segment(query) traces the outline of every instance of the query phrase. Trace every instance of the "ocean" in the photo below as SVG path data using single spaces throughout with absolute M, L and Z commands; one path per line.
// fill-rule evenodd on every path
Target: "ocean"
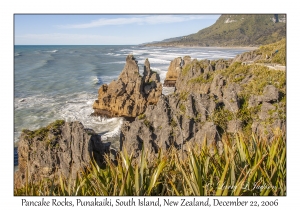
M 110 83 L 113 80 L 117 79 L 124 67 L 126 56 L 132 53 L 138 61 L 140 72 L 142 74 L 144 61 L 147 57 L 150 61 L 151 69 L 157 71 L 163 83 L 170 63 L 174 58 L 188 55 L 197 59 L 218 59 L 222 58 L 226 59 L 235 57 L 236 55 L 249 50 L 244 48 L 176 48 L 131 46 L 127 45 L 118 46 L 116 45 L 83 46 L 79 45 L 75 46 L 64 46 L 60 45 L 56 46 L 51 45 L 47 46 L 27 46 L 19 45 L 14 47 L 14 142 L 16 143 L 19 139 L 22 129 L 27 129 L 34 130 L 47 125 L 52 122 L 58 119 L 63 119 L 67 121 L 81 121 L 85 127 L 90 128 L 101 134 L 104 141 L 110 137 L 118 136 L 121 126 L 123 122 L 123 118 L 114 118 L 108 119 L 100 117 L 93 117 L 89 115 L 93 112 L 92 106 L 98 95 L 98 90 L 101 85 Z M 163 88 L 163 95 L 172 92 L 173 88 Z M 118 145 L 117 141 L 112 145 Z

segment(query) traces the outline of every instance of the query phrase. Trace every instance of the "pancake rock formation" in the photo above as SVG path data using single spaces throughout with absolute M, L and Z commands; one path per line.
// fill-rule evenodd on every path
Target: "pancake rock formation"
M 139 68 L 136 60 L 133 55 L 128 55 L 126 59 L 126 63 L 122 72 L 119 77 L 116 81 L 112 81 L 109 85 L 105 84 L 100 87 L 98 93 L 98 99 L 94 102 L 93 107 L 94 111 L 93 115 L 97 115 L 109 117 L 113 117 L 117 116 L 122 117 L 135 117 L 145 112 L 147 106 L 156 104 L 162 93 L 162 85 L 160 82 L 160 78 L 158 74 L 150 69 L 150 64 L 147 58 L 145 61 L 144 66 L 143 77 L 139 73 Z
M 208 145 L 216 145 L 220 152 L 223 148 L 222 135 L 235 135 L 239 133 L 249 135 L 253 134 L 270 141 L 278 130 L 286 131 L 286 85 L 285 72 L 271 70 L 265 67 L 254 65 L 243 65 L 242 61 L 260 59 L 255 54 L 250 52 L 238 56 L 234 59 L 204 60 L 193 60 L 183 68 L 178 68 L 178 73 L 174 93 L 161 97 L 155 106 L 149 105 L 145 112 L 139 116 L 131 123 L 127 122 L 123 123 L 121 130 L 120 141 L 120 149 L 124 151 L 124 147 L 128 153 L 138 157 L 144 148 L 148 153 L 148 158 L 152 158 L 152 156 L 167 151 L 170 147 L 174 147 L 183 151 L 187 151 L 189 146 L 200 145 L 204 143 Z M 171 64 L 169 70 L 180 62 L 180 58 L 176 58 Z M 232 61 L 237 59 L 237 63 Z
M 57 120 L 47 126 L 34 131 L 27 130 L 23 130 L 19 140 L 18 152 L 19 170 L 16 171 L 14 176 L 15 182 L 15 186 L 18 188 L 24 186 L 27 179 L 36 183 L 45 179 L 54 179 L 54 176 L 61 176 L 64 178 L 76 179 L 77 174 L 86 168 L 90 166 L 91 158 L 100 166 L 104 164 L 104 154 L 110 152 L 110 143 L 103 143 L 100 136 L 90 129 L 85 129 L 83 125 L 79 121 L 71 122 L 66 122 L 62 120 Z
M 191 62 L 191 58 L 190 56 L 186 56 L 182 59 L 181 57 L 176 58 L 172 61 L 171 62 L 167 72 L 165 81 L 164 82 L 164 86 L 169 87 L 174 87 L 179 74 L 185 66 Z

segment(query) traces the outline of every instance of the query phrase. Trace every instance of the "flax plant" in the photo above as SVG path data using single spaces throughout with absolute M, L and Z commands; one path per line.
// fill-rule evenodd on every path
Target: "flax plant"
M 45 196 L 49 195 L 62 196 L 144 196 L 152 195 L 159 196 L 168 196 L 215 196 L 240 196 L 247 195 L 261 196 L 270 195 L 281 196 L 286 195 L 286 137 L 284 132 L 280 130 L 274 130 L 273 138 L 270 141 L 255 135 L 245 137 L 243 134 L 239 133 L 234 136 L 223 134 L 221 147 L 217 147 L 217 144 L 208 145 L 206 137 L 201 145 L 187 145 L 186 149 L 183 154 L 174 148 L 170 148 L 169 151 L 162 153 L 162 151 L 155 155 L 147 153 L 146 148 L 142 148 L 138 158 L 135 158 L 124 149 L 119 154 L 116 163 L 112 161 L 106 155 L 106 167 L 100 168 L 93 160 L 88 168 L 79 172 L 76 179 L 67 178 L 57 175 L 53 179 L 44 180 L 37 183 L 28 180 L 23 188 L 13 190 L 16 195 L 26 195 Z

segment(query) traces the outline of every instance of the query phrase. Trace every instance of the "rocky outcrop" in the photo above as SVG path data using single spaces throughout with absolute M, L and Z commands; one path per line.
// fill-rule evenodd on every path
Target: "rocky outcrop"
M 105 153 L 109 153 L 109 143 L 103 143 L 99 135 L 95 134 L 93 130 L 87 129 L 79 122 L 65 122 L 59 120 L 43 128 L 41 128 L 35 131 L 25 130 L 22 132 L 18 146 L 18 153 L 19 169 L 15 173 L 15 186 L 18 188 L 24 185 L 28 175 L 28 179 L 34 183 L 46 179 L 52 179 L 56 176 L 61 176 L 64 178 L 68 178 L 75 179 L 80 172 L 89 166 L 91 162 L 92 157 L 100 167 L 103 163 Z
M 255 50 L 254 51 L 246 52 L 242 54 L 238 55 L 233 59 L 233 63 L 236 62 L 254 62 L 258 60 L 262 59 L 262 56 L 258 54 L 257 53 Z
M 220 135 L 216 126 L 209 118 L 216 108 L 216 103 L 207 95 L 200 94 L 196 95 L 193 94 L 184 96 L 175 94 L 161 97 L 156 106 L 149 106 L 144 114 L 136 118 L 134 122 L 131 123 L 127 122 L 124 123 L 121 130 L 121 150 L 125 147 L 130 154 L 132 153 L 136 156 L 138 156 L 142 149 L 143 144 L 151 156 L 160 150 L 165 151 L 172 146 L 186 150 L 187 143 L 193 144 L 202 142 L 206 136 L 208 144 L 215 143 L 220 140 Z
M 180 71 L 176 82 L 174 94 L 161 97 L 156 106 L 148 106 L 144 114 L 137 117 L 132 123 L 126 122 L 121 129 L 120 148 L 125 149 L 136 156 L 141 152 L 143 146 L 149 153 L 149 158 L 160 150 L 165 151 L 172 146 L 178 149 L 186 150 L 188 144 L 202 144 L 203 140 L 206 138 L 208 144 L 214 144 L 222 150 L 222 144 L 220 140 L 225 132 L 230 135 L 240 132 L 250 136 L 252 132 L 263 138 L 272 139 L 273 132 L 275 128 L 285 129 L 285 102 L 283 99 L 285 91 L 284 77 L 280 87 L 278 79 L 285 76 L 279 72 L 274 72 L 273 78 L 278 78 L 270 84 L 271 80 L 260 76 L 259 82 L 256 77 L 261 73 L 263 75 L 272 75 L 264 68 L 261 70 L 267 72 L 258 72 L 257 67 L 245 66 L 239 63 L 231 64 L 232 60 L 219 60 L 215 61 L 205 60 L 198 61 L 194 60 Z M 180 59 L 175 59 L 178 63 Z M 256 84 L 260 85 L 259 89 Z
M 259 105 L 265 102 L 271 103 L 278 102 L 280 98 L 279 95 L 280 95 L 278 89 L 272 85 L 267 85 L 264 89 L 262 95 L 251 95 L 248 103 L 248 107 L 251 108 Z
M 239 110 L 240 106 L 240 104 L 238 94 L 240 91 L 241 87 L 235 83 L 231 84 L 229 84 L 228 87 L 224 88 L 223 95 L 223 101 L 225 105 L 225 109 L 226 109 L 232 112 L 236 112 Z
M 236 133 L 242 131 L 242 121 L 240 120 L 230 120 L 227 125 L 227 132 L 230 133 Z
M 190 56 L 186 56 L 182 59 L 181 57 L 176 58 L 172 61 L 171 62 L 167 72 L 165 81 L 164 82 L 164 86 L 167 87 L 175 87 L 176 81 L 178 77 L 178 76 L 184 67 L 188 65 L 191 61 L 191 57 Z
M 221 84 L 222 86 L 223 80 L 214 80 L 213 73 L 217 70 L 227 69 L 230 65 L 232 60 L 226 60 L 222 59 L 216 60 L 211 61 L 206 59 L 198 61 L 199 60 L 195 59 L 185 66 L 184 70 L 179 73 L 175 86 L 176 91 L 180 92 L 184 91 L 203 94 L 210 94 L 211 81 L 214 85 L 212 88 L 215 92 Z
M 185 56 L 183 59 L 179 57 L 175 59 L 170 63 L 164 84 L 164 86 L 173 87 L 178 91 L 182 90 L 186 91 L 190 91 L 196 88 L 191 88 L 187 86 L 189 81 L 193 78 L 200 77 L 204 80 L 208 80 L 211 73 L 217 70 L 220 70 L 228 68 L 232 62 L 233 59 L 224 60 L 226 59 L 210 60 L 204 59 L 199 62 L 197 59 L 191 60 L 191 56 Z M 209 87 L 206 83 L 202 83 L 200 87 L 197 88 L 199 93 L 207 94 L 209 91 Z
M 147 58 L 144 65 L 143 77 L 139 73 L 139 68 L 135 59 L 133 55 L 128 55 L 126 59 L 126 63 L 124 68 L 119 77 L 116 81 L 112 81 L 109 85 L 105 84 L 100 87 L 98 93 L 98 99 L 94 102 L 93 107 L 94 111 L 93 115 L 101 115 L 109 117 L 119 116 L 130 117 L 135 117 L 139 115 L 145 111 L 147 106 L 152 104 L 156 104 L 158 100 L 162 93 L 162 85 L 160 81 L 159 75 L 155 72 L 151 70 L 149 62 Z
M 285 129 L 285 116 L 286 110 L 285 103 L 281 101 L 281 97 L 278 89 L 272 85 L 267 85 L 264 89 L 262 95 L 252 95 L 249 100 L 248 104 L 248 108 L 254 108 L 260 106 L 260 110 L 258 113 L 258 118 L 254 120 L 254 121 L 251 127 L 253 133 L 257 133 L 268 138 L 270 138 L 272 132 L 274 128 L 278 128 Z

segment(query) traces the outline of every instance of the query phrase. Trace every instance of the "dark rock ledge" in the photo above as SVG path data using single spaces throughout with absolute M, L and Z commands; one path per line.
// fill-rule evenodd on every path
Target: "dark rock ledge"
M 22 186 L 26 183 L 26 174 L 28 174 L 28 180 L 35 182 L 45 179 L 54 179 L 54 176 L 60 176 L 67 178 L 75 179 L 78 173 L 88 167 L 91 163 L 91 159 L 92 157 L 99 166 L 103 166 L 104 160 L 104 154 L 108 154 L 110 151 L 110 143 L 103 143 L 100 136 L 90 129 L 85 129 L 83 125 L 79 121 L 72 122 L 66 122 L 62 120 L 58 120 L 46 126 L 35 131 L 25 130 L 22 132 L 18 146 L 18 155 L 19 169 L 14 173 L 15 186 L 18 188 Z

